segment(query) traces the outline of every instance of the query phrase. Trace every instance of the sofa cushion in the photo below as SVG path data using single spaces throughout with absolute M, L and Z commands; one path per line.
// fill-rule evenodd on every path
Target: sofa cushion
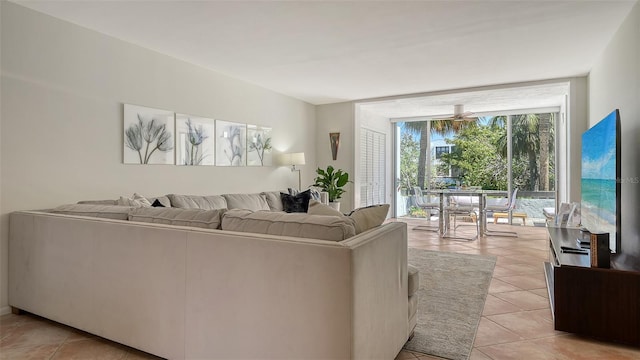
M 122 196 L 117 200 L 117 205 L 123 206 L 142 207 L 151 207 L 151 204 L 152 205 L 150 201 L 144 197 L 136 193 L 135 192 L 131 198 L 124 197 Z
M 176 208 L 197 209 L 209 210 L 218 209 L 222 209 L 227 208 L 226 200 L 223 196 L 219 195 L 202 196 L 198 195 L 186 195 L 170 194 L 166 196 L 169 198 L 171 206 Z
M 270 208 L 265 195 L 257 193 L 253 194 L 227 194 L 221 195 L 225 198 L 227 205 L 227 209 L 245 209 L 254 211 L 265 210 L 270 210 Z
M 132 207 L 127 206 L 111 205 L 89 204 L 68 204 L 59 206 L 51 210 L 52 213 L 70 215 L 87 216 L 123 220 L 128 220 L 128 214 Z
M 288 213 L 265 211 L 261 211 L 253 212 L 248 210 L 234 209 L 230 209 L 223 215 L 221 228 L 224 230 L 257 233 L 275 235 L 319 239 L 325 240 L 340 241 L 355 235 L 355 228 L 350 218 L 333 216 L 311 215 L 300 213 Z
M 335 209 L 316 200 L 310 200 L 308 209 L 307 213 L 311 215 L 317 215 L 338 216 L 345 216 L 341 212 Z
M 408 296 L 411 296 L 415 294 L 419 288 L 419 270 L 415 267 L 411 265 L 408 265 Z
M 165 224 L 170 225 L 187 226 L 212 229 L 220 229 L 220 224 L 221 216 L 226 209 L 205 210 L 197 209 L 165 208 L 158 207 L 154 208 L 135 208 L 129 211 L 128 218 L 131 221 Z
M 375 205 L 359 208 L 352 211 L 348 216 L 354 219 L 355 226 L 356 230 L 356 234 L 363 232 L 370 229 L 381 225 L 385 220 L 389 210 L 390 204 L 381 204 L 379 205 Z
M 108 199 L 104 200 L 82 200 L 77 202 L 77 204 L 84 204 L 103 205 L 117 205 L 118 201 L 119 200 L 113 200 Z
M 271 191 L 269 192 L 263 192 L 260 194 L 264 195 L 269 207 L 271 211 L 284 211 L 284 209 L 280 194 L 282 192 L 280 191 Z
M 308 209 L 309 203 L 311 198 L 311 194 L 310 190 L 306 190 L 306 191 L 293 195 L 282 193 L 280 194 L 283 205 L 284 211 L 288 213 L 306 213 Z

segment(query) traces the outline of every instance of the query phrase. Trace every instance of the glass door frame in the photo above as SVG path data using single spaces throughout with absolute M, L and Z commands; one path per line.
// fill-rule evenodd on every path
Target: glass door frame
M 507 188 L 509 201 L 513 193 L 512 152 L 512 142 L 513 134 L 512 123 L 514 115 L 527 114 L 532 114 L 551 113 L 555 114 L 554 129 L 556 136 L 554 143 L 557 146 L 554 148 L 555 178 L 556 182 L 554 188 L 556 203 L 558 200 L 558 177 L 557 173 L 558 155 L 558 144 L 562 142 L 557 136 L 560 127 L 564 122 L 559 121 L 563 113 L 561 107 L 549 107 L 545 108 L 537 108 L 490 112 L 475 114 L 480 117 L 491 116 L 506 116 L 507 146 Z M 399 201 L 398 197 L 400 185 L 400 144 L 401 136 L 398 123 L 409 122 L 428 121 L 427 126 L 429 135 L 431 134 L 430 127 L 433 116 L 423 117 L 397 118 L 390 118 L 392 129 L 392 160 L 393 178 L 391 183 L 394 183 L 393 200 L 393 217 L 398 218 L 398 211 Z M 427 151 L 425 175 L 425 179 L 429 187 L 431 183 L 431 135 L 427 140 Z M 508 220 L 508 224 L 513 224 L 513 218 L 509 211 Z

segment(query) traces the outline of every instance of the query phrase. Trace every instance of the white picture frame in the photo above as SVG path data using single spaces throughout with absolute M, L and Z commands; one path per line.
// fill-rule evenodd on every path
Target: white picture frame
M 214 119 L 185 114 L 176 113 L 175 117 L 176 125 L 176 165 L 187 166 L 213 166 L 215 162 L 215 123 Z
M 175 164 L 174 147 L 174 126 L 175 116 L 174 112 L 170 111 L 128 104 L 124 104 L 123 135 L 123 164 Z
M 268 127 L 264 127 L 257 125 L 253 125 L 247 124 L 247 139 L 246 143 L 247 153 L 247 166 L 272 166 L 272 128 Z
M 216 160 L 214 165 L 219 166 L 246 166 L 246 134 L 247 128 L 246 124 L 240 123 L 230 122 L 222 120 L 215 120 L 216 131 L 215 148 L 216 146 L 215 156 Z

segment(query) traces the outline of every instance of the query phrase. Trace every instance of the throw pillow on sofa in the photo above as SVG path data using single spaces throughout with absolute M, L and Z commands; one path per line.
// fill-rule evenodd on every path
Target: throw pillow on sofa
M 389 210 L 390 204 L 381 204 L 377 205 L 373 205 L 356 209 L 347 215 L 354 219 L 356 231 L 356 235 L 370 229 L 381 225 L 385 220 L 387 216 Z
M 351 213 L 344 215 L 338 211 L 328 206 L 313 200 L 310 203 L 308 213 L 316 215 L 343 216 L 348 216 L 354 220 L 356 234 L 360 233 L 381 225 L 385 220 L 390 206 L 387 204 L 374 205 L 360 208 L 353 210 Z
M 155 208 L 136 208 L 131 210 L 128 215 L 129 221 L 132 221 L 172 225 L 198 227 L 201 228 L 216 229 L 220 229 L 221 216 L 227 209 L 204 210 L 196 209 L 164 208 L 157 207 Z
M 142 207 L 150 207 L 152 206 L 151 202 L 144 197 L 134 192 L 133 197 L 129 198 L 121 196 L 117 201 L 117 205 L 123 206 Z
M 320 201 L 321 199 L 321 189 L 314 186 L 310 186 L 308 190 L 304 190 L 307 191 L 311 194 L 310 195 L 311 200 L 315 200 Z M 289 195 L 297 195 L 301 193 L 301 192 L 303 192 L 298 189 L 294 188 L 288 188 L 287 190 Z M 287 192 L 282 192 L 285 193 Z
M 308 209 L 311 196 L 311 190 L 306 190 L 295 195 L 291 195 L 283 193 L 280 194 L 283 205 L 284 211 L 288 213 L 306 213 Z
M 157 199 L 155 199 L 151 206 L 154 207 L 167 207 L 165 206 Z
M 168 197 L 165 195 L 166 196 L 152 197 L 147 197 L 147 198 L 152 204 L 156 203 L 158 208 L 161 205 L 163 207 L 171 207 L 171 203 Z

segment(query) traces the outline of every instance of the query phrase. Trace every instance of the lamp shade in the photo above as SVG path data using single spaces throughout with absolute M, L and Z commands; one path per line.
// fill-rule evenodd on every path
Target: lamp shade
M 300 153 L 290 153 L 290 164 L 293 165 L 304 165 L 305 163 L 305 154 L 302 152 L 298 152 Z

